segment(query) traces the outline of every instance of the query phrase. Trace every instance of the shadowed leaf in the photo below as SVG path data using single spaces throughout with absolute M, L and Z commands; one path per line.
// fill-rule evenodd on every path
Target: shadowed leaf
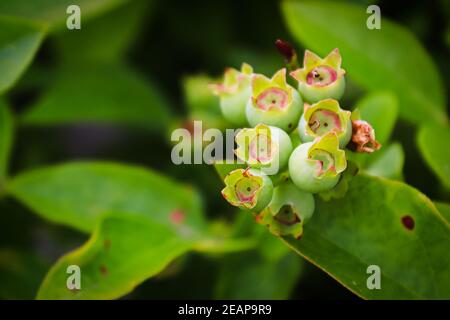
M 417 137 L 417 142 L 422 155 L 429 167 L 430 167 L 446 188 L 450 189 L 450 150 L 448 146 L 450 139 L 450 128 L 446 126 L 429 125 L 421 128 Z
M 44 37 L 44 29 L 39 25 L 31 22 L 9 17 L 0 16 L 0 94 L 11 88 L 23 73 L 31 62 Z

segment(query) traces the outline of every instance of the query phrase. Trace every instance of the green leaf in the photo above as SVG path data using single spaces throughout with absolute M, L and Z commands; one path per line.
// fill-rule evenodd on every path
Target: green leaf
M 11 88 L 23 73 L 31 62 L 44 37 L 44 30 L 41 26 L 34 23 L 13 18 L 0 16 L 0 94 Z
M 170 113 L 165 99 L 151 83 L 126 66 L 103 64 L 85 64 L 74 69 L 62 70 L 50 90 L 46 92 L 36 104 L 22 118 L 23 123 L 29 125 L 51 125 L 73 123 L 103 123 L 124 125 L 142 128 L 154 131 L 165 132 L 170 122 Z
M 401 180 L 403 176 L 403 167 L 405 158 L 403 149 L 400 143 L 394 143 L 382 149 L 379 154 L 368 166 L 365 170 L 365 172 L 371 175 L 382 177 L 390 179 L 396 179 Z
M 347 160 L 347 168 L 342 174 L 337 185 L 330 190 L 322 192 L 318 194 L 324 201 L 329 201 L 332 199 L 338 199 L 344 197 L 354 176 L 356 176 L 359 171 L 359 168 L 357 164 L 351 160 Z
M 369 94 L 359 101 L 357 102 L 356 106 L 361 115 L 361 119 L 370 123 L 375 131 L 377 141 L 378 141 L 383 145 L 388 142 L 397 119 L 398 109 L 398 104 L 396 96 L 388 92 L 375 92 Z
M 345 197 L 334 201 L 325 202 L 316 197 L 316 210 L 310 221 L 305 226 L 302 239 L 284 238 L 285 242 L 298 253 L 322 269 L 354 293 L 367 299 L 450 299 L 450 257 L 448 250 L 450 243 L 450 226 L 439 213 L 432 202 L 414 188 L 400 182 L 362 175 L 358 175 L 351 181 L 350 188 Z M 366 285 L 369 275 L 366 268 L 371 265 L 378 265 L 381 270 L 381 290 L 369 290 Z M 414 228 L 408 229 L 402 221 L 408 215 L 414 222 Z
M 450 130 L 448 126 L 427 125 L 421 128 L 418 134 L 417 139 L 418 146 L 424 159 L 428 165 L 430 167 L 446 188 L 450 189 L 450 149 L 447 147 L 450 140 Z
M 383 17 L 380 30 L 369 30 L 366 26 L 366 21 L 369 16 L 365 7 L 341 2 L 329 1 L 283 1 L 282 6 L 283 12 L 287 25 L 295 38 L 302 43 L 309 49 L 321 55 L 325 55 L 335 48 L 339 48 L 343 59 L 343 66 L 349 77 L 362 86 L 369 90 L 388 90 L 394 92 L 398 97 L 401 117 L 417 123 L 423 123 L 428 121 L 444 123 L 448 120 L 444 110 L 446 104 L 443 85 L 433 61 L 411 32 Z
M 55 44 L 64 63 L 71 64 L 75 62 L 86 60 L 105 61 L 119 60 L 123 58 L 130 46 L 134 41 L 141 25 L 147 13 L 153 2 L 139 0 L 135 1 L 126 1 L 125 5 L 121 5 L 95 19 L 86 22 L 80 31 L 65 30 L 54 35 Z
M 38 0 L 4 0 L 0 2 L 0 14 L 14 16 L 22 17 L 50 25 L 52 29 L 65 27 L 66 21 L 69 16 L 66 12 L 69 5 L 79 5 L 81 12 L 81 25 L 83 31 L 83 25 L 84 19 L 94 17 L 129 0 Z
M 74 163 L 52 166 L 23 173 L 11 180 L 7 186 L 7 191 L 34 211 L 46 219 L 87 232 L 92 231 L 104 212 L 122 212 L 141 215 L 145 216 L 158 223 L 174 223 L 173 219 L 182 219 L 184 225 L 195 231 L 202 229 L 204 224 L 200 200 L 194 189 L 181 186 L 167 178 L 151 171 L 138 167 L 109 163 L 95 162 Z
M 37 299 L 110 299 L 117 298 L 131 291 L 140 283 L 146 279 L 160 272 L 175 258 L 184 253 L 192 247 L 194 241 L 184 234 L 181 228 L 177 231 L 166 225 L 157 223 L 143 216 L 127 216 L 125 219 L 124 214 L 109 214 L 95 231 L 87 243 L 78 249 L 62 257 L 51 269 L 45 278 L 39 290 Z M 69 276 L 66 271 L 69 265 L 76 265 L 80 267 L 81 273 L 81 290 L 69 290 L 65 284 Z M 160 212 L 152 212 L 156 214 Z
M 14 131 L 13 118 L 8 106 L 2 101 L 0 101 L 0 189 L 8 173 L 8 167 L 11 150 L 12 148 Z
M 441 214 L 446 220 L 449 224 L 450 222 L 450 204 L 441 202 L 435 202 L 435 204 L 437 208 Z

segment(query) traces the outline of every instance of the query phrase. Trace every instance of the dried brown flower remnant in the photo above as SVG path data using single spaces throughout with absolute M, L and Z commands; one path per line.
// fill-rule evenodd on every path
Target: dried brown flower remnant
M 354 151 L 362 153 L 364 152 L 371 153 L 381 148 L 381 144 L 375 139 L 375 132 L 371 125 L 367 122 L 362 120 L 353 120 L 352 123 L 352 129 L 351 146 Z

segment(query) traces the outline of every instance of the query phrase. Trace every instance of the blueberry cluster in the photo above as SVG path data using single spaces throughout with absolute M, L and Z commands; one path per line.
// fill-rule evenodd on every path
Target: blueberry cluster
M 247 168 L 234 170 L 227 175 L 224 180 L 226 186 L 222 191 L 223 196 L 230 204 L 255 213 L 257 221 L 268 226 L 271 232 L 279 236 L 292 235 L 298 239 L 303 233 L 303 226 L 313 214 L 315 205 L 313 194 L 330 191 L 336 186 L 347 167 L 345 148 L 350 146 L 355 150 L 361 152 L 372 152 L 381 146 L 376 142 L 373 128 L 365 121 L 358 119 L 358 114 L 342 109 L 338 102 L 345 90 L 345 70 L 341 68 L 341 57 L 337 48 L 323 59 L 306 49 L 304 56 L 303 66 L 289 73 L 298 83 L 297 89 L 288 84 L 284 68 L 275 73 L 272 78 L 254 73 L 251 66 L 244 63 L 240 71 L 231 68 L 226 71 L 223 83 L 211 86 L 220 99 L 220 104 L 223 115 L 230 122 L 239 127 L 251 126 L 239 131 L 235 138 L 237 148 L 235 152 L 237 157 L 246 163 Z

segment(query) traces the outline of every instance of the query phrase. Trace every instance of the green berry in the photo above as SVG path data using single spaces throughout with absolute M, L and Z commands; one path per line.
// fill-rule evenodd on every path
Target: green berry
M 344 93 L 345 87 L 345 77 L 344 79 L 345 70 L 341 68 L 341 57 L 337 48 L 336 48 L 322 60 L 320 57 L 308 50 L 305 51 L 303 67 L 296 70 L 289 74 L 298 81 L 298 89 L 304 100 L 310 103 L 314 103 L 327 98 L 340 99 Z
M 270 231 L 277 236 L 293 235 L 295 238 L 299 238 L 303 232 L 303 225 L 309 220 L 313 213 L 315 208 L 314 198 L 312 194 L 299 190 L 293 183 L 289 182 L 278 186 L 274 190 L 273 197 L 268 207 L 257 217 L 257 221 L 268 226 Z
M 224 180 L 226 186 L 222 191 L 222 195 L 229 203 L 242 209 L 249 210 L 256 212 L 259 212 L 267 206 L 271 200 L 273 192 L 273 185 L 270 178 L 259 170 L 247 168 L 248 169 L 237 169 L 229 173 Z
M 271 175 L 278 173 L 280 169 L 284 168 L 287 165 L 289 157 L 293 149 L 291 140 L 288 134 L 279 128 L 262 124 L 258 124 L 255 128 L 247 128 L 240 130 L 236 136 L 235 140 L 238 148 L 235 151 L 236 155 L 250 166 L 254 168 L 258 168 L 265 173 Z
M 245 111 L 247 103 L 251 95 L 251 77 L 253 73 L 252 67 L 244 62 L 240 71 L 233 68 L 230 68 L 225 71 L 224 79 L 223 83 L 210 85 L 214 93 L 220 97 L 220 105 L 222 113 L 226 120 L 237 126 L 241 127 L 247 125 L 247 123 Z
M 252 126 L 262 123 L 268 125 L 278 127 L 287 132 L 292 131 L 296 126 L 301 115 L 303 102 L 298 92 L 286 82 L 286 68 L 280 70 L 270 79 L 262 75 L 254 75 L 252 81 L 252 90 L 251 99 L 247 102 L 246 113 L 248 123 Z
M 326 99 L 311 105 L 305 104 L 304 108 L 304 112 L 300 119 L 298 130 L 302 142 L 311 142 L 316 138 L 324 135 L 330 132 L 335 132 L 338 136 L 340 147 L 343 148 L 347 145 L 351 138 L 352 134 L 351 112 L 340 108 L 338 101 L 331 99 Z
M 289 159 L 289 172 L 292 180 L 297 187 L 306 192 L 316 193 L 326 191 L 331 189 L 336 185 L 339 180 L 340 174 L 345 170 L 347 165 L 345 151 L 339 149 L 339 141 L 335 132 L 330 132 L 325 135 L 317 139 L 313 142 L 303 143 L 294 150 Z

